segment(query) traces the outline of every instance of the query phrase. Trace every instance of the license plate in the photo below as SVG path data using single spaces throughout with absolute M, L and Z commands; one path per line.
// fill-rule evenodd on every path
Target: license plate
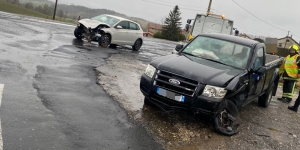
M 156 91 L 158 95 L 160 95 L 179 102 L 184 102 L 185 100 L 185 96 L 178 94 L 175 93 L 161 88 L 157 87 L 157 91 Z

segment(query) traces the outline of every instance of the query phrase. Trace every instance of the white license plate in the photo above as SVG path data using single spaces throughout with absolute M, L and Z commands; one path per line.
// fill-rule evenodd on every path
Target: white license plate
M 156 89 L 157 94 L 168 98 L 179 102 L 184 102 L 185 100 L 185 96 L 178 94 L 175 93 L 161 88 L 157 87 L 157 91 Z

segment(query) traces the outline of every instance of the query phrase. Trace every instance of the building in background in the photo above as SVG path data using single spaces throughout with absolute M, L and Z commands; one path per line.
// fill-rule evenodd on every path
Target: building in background
M 155 33 L 156 35 L 157 32 L 161 32 L 163 29 L 163 25 L 158 24 L 154 23 L 148 23 L 146 30 L 146 32 L 144 32 L 144 36 L 145 36 L 149 37 L 147 36 L 153 37 Z
M 299 48 L 299 43 L 292 38 L 293 37 L 287 36 L 286 37 L 278 39 L 278 48 L 283 48 L 288 49 L 292 44 L 296 44 Z

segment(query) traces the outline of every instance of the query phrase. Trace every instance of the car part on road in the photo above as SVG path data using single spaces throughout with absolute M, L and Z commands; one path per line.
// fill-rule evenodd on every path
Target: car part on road
M 110 46 L 109 47 L 114 49 L 118 47 L 117 46 L 116 44 L 110 44 Z
M 140 49 L 142 45 L 142 40 L 141 39 L 137 39 L 135 43 L 132 47 L 132 48 L 134 51 L 138 51 Z
M 214 119 L 213 122 L 214 129 L 219 133 L 224 135 L 231 136 L 237 134 L 239 131 L 239 125 L 237 122 L 237 118 L 239 117 L 239 113 L 237 108 L 233 102 L 228 100 L 226 100 L 225 105 L 217 114 Z
M 111 37 L 109 34 L 105 34 L 100 38 L 99 42 L 99 45 L 104 48 L 106 48 L 110 45 Z

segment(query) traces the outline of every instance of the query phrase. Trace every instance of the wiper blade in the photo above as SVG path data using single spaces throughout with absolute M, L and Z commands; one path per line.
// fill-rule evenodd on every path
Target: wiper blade
M 190 53 L 184 52 L 181 53 L 186 54 L 191 56 L 198 57 Z
M 229 65 L 219 61 L 213 59 L 205 58 L 201 57 L 201 58 L 211 61 L 222 64 L 228 66 L 229 66 Z

